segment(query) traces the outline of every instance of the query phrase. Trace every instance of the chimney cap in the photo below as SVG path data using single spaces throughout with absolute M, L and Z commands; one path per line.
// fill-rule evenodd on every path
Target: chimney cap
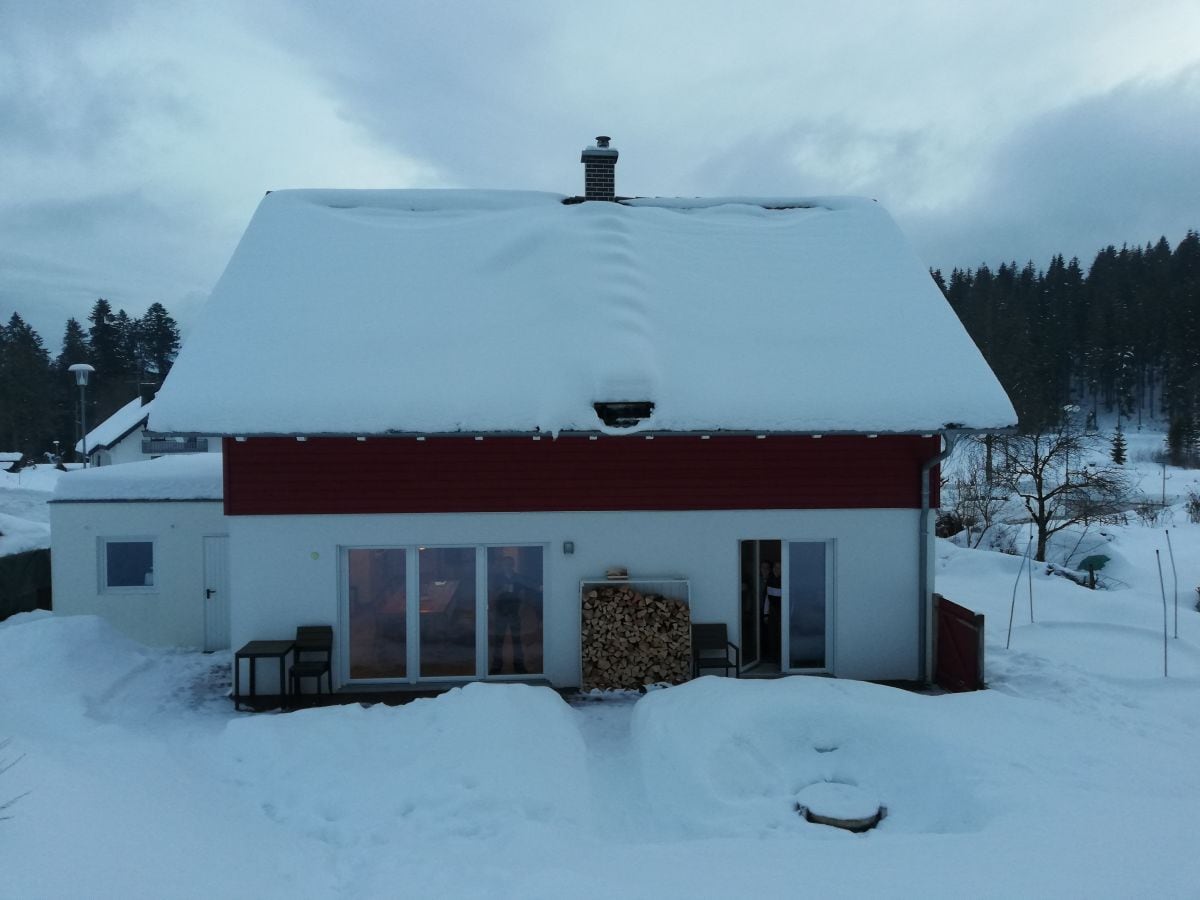
M 586 162 L 590 160 L 615 162 L 619 155 L 617 148 L 611 146 L 611 137 L 604 135 L 596 136 L 595 143 L 584 148 L 581 157 L 581 162 Z

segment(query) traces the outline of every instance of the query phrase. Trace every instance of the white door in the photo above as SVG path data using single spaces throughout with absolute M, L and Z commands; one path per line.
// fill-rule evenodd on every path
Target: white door
M 228 542 L 228 536 L 205 536 L 203 540 L 204 575 L 205 651 L 227 649 L 230 645 L 230 616 Z

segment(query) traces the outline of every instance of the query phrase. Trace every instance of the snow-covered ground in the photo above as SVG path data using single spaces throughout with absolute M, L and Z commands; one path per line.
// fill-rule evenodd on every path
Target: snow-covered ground
M 0 472 L 0 556 L 15 554 L 30 550 L 48 548 L 50 544 L 49 516 L 47 503 L 52 495 L 59 476 L 64 473 L 51 465 L 36 465 L 14 473 Z
M 684 898 L 731 896 L 914 897 L 1190 897 L 1200 884 L 1196 808 L 1200 795 L 1200 614 L 1193 609 L 1200 577 L 1200 529 L 1176 506 L 1169 523 L 1178 579 L 1178 638 L 1167 638 L 1169 677 L 1163 678 L 1163 604 L 1154 550 L 1162 550 L 1169 634 L 1175 634 L 1174 585 L 1163 528 L 1132 522 L 1066 535 L 1054 552 L 1104 552 L 1106 590 L 1089 591 L 1037 564 L 1029 578 L 1017 556 L 937 542 L 937 590 L 987 616 L 987 692 L 929 696 L 851 681 L 801 677 L 770 681 L 709 678 L 642 696 L 583 697 L 569 704 L 547 688 L 478 684 L 402 707 L 329 707 L 281 715 L 234 713 L 227 697 L 230 655 L 150 650 L 123 637 L 97 618 L 23 614 L 0 624 L 0 737 L 12 740 L 0 753 L 0 802 L 25 793 L 0 820 L 0 895 L 16 897 L 215 897 Z M 824 792 L 889 809 L 879 828 L 858 836 L 802 820 L 795 804 Z M 1184 494 L 1192 474 L 1170 469 L 1174 495 Z M 1004 646 L 1016 586 L 1011 649 Z
M 1200 793 L 1200 616 L 1192 608 L 1191 587 L 1200 574 L 1200 526 L 1179 525 L 1173 537 L 1181 580 L 1180 638 L 1169 638 L 1170 678 L 1162 678 L 1162 602 L 1151 552 L 1162 533 L 1135 525 L 1113 529 L 1109 546 L 1121 556 L 1127 588 L 1093 592 L 1034 568 L 1034 625 L 1029 622 L 1028 579 L 1021 577 L 1011 651 L 1003 645 L 1020 558 L 938 542 L 938 589 L 988 616 L 988 691 L 962 695 L 922 695 L 870 684 L 815 678 L 758 681 L 709 678 L 635 699 L 627 695 L 567 703 L 545 688 L 478 684 L 402 707 L 337 707 L 282 714 L 234 714 L 227 699 L 229 655 L 155 651 L 130 642 L 98 619 L 31 613 L 0 623 L 0 723 L 12 742 L 0 757 L 21 760 L 0 778 L 0 801 L 27 791 L 0 826 L 5 895 L 24 898 L 93 897 L 712 897 L 735 894 L 845 896 L 1193 896 L 1200 877 L 1193 816 Z M 889 808 L 875 831 L 854 835 L 804 821 L 795 813 L 796 798 L 822 784 L 847 785 Z

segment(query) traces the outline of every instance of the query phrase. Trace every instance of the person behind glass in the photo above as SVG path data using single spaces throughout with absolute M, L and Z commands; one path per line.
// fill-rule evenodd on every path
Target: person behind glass
M 521 619 L 523 606 L 522 594 L 530 589 L 523 579 L 515 572 L 515 561 L 510 555 L 500 557 L 498 570 L 494 573 L 490 592 L 494 610 L 491 673 L 504 674 L 502 655 L 505 636 L 511 634 L 512 658 L 512 674 L 526 674 Z
M 766 658 L 773 661 L 781 662 L 781 641 L 782 567 L 780 561 L 772 564 L 763 562 L 763 570 L 766 574 L 764 580 L 764 600 L 763 604 L 765 636 Z

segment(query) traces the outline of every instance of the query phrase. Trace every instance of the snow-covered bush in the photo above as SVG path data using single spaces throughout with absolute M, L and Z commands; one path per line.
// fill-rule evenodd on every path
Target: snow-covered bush
M 1193 489 L 1188 492 L 1185 508 L 1188 514 L 1189 520 L 1192 524 L 1200 523 L 1200 493 Z
M 1170 507 L 1146 498 L 1134 504 L 1133 510 L 1141 524 L 1148 527 L 1155 527 L 1166 524 L 1171 524 L 1172 517 Z

